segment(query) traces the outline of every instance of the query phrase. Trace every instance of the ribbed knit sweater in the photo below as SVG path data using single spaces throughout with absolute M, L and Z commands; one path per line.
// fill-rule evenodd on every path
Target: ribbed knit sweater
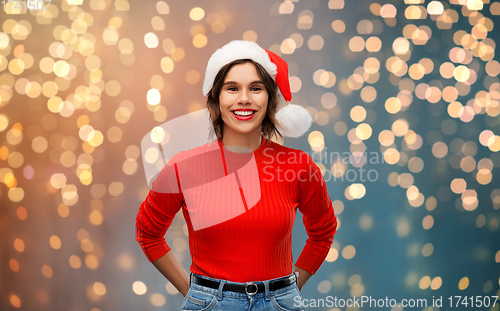
M 308 239 L 295 265 L 314 275 L 329 252 L 338 225 L 324 179 L 318 167 L 307 153 L 282 146 L 263 137 L 259 148 L 245 156 L 231 152 L 223 146 L 221 140 L 177 154 L 164 167 L 154 182 L 151 190 L 139 209 L 136 219 L 136 238 L 150 262 L 155 261 L 170 251 L 164 236 L 176 214 L 181 208 L 188 228 L 189 246 L 192 262 L 190 272 L 211 277 L 236 282 L 260 281 L 281 277 L 291 273 L 293 265 L 291 235 L 297 209 L 301 212 Z

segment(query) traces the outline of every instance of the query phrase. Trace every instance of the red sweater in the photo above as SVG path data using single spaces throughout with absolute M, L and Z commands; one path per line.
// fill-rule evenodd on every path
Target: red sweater
M 155 181 L 146 199 L 141 205 L 136 218 L 136 238 L 151 263 L 166 254 L 171 248 L 166 244 L 164 236 L 176 214 L 181 208 L 188 227 L 189 245 L 192 261 L 190 271 L 205 276 L 237 282 L 259 281 L 281 277 L 291 273 L 293 266 L 291 235 L 297 209 L 302 213 L 308 239 L 295 265 L 313 274 L 318 270 L 328 253 L 336 230 L 337 223 L 324 179 L 319 169 L 310 156 L 305 152 L 285 147 L 264 138 L 259 148 L 242 159 L 222 146 L 221 141 L 176 154 L 162 170 Z

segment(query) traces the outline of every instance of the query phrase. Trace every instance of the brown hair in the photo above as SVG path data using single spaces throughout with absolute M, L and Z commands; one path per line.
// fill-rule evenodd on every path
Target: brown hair
M 277 124 L 279 124 L 275 116 L 277 110 L 278 100 L 278 96 L 277 92 L 278 88 L 276 83 L 273 79 L 260 64 L 250 59 L 238 59 L 223 66 L 216 75 L 213 85 L 207 96 L 207 106 L 209 110 L 214 131 L 217 139 L 222 139 L 223 135 L 223 128 L 224 122 L 221 116 L 219 98 L 225 78 L 230 69 L 235 65 L 251 62 L 255 67 L 258 75 L 267 90 L 268 96 L 268 102 L 266 114 L 262 123 L 262 133 L 266 138 L 270 139 L 274 136 L 282 138 L 282 135 L 277 128 Z

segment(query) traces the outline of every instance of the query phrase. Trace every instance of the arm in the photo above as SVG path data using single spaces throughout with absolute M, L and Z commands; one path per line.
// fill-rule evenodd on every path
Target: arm
M 141 205 L 136 218 L 136 239 L 139 243 L 149 261 L 168 279 L 181 294 L 185 295 L 189 286 L 189 279 L 186 273 L 171 251 L 165 240 L 165 235 L 166 231 L 170 226 L 177 212 L 180 208 L 180 203 L 175 199 L 178 194 L 164 193 L 159 193 L 151 191 Z
M 299 289 L 303 286 L 312 275 L 314 275 L 324 261 L 330 249 L 336 229 L 337 223 L 333 208 L 324 179 L 319 168 L 308 154 L 302 153 L 302 170 L 303 174 L 299 176 L 299 187 L 300 199 L 298 208 L 303 215 L 303 221 L 308 237 L 306 244 L 299 257 L 294 267 L 294 271 L 299 271 Z
M 177 186 L 177 181 L 175 170 L 173 165 L 167 165 L 159 175 L 152 186 L 153 190 L 151 190 L 139 209 L 136 219 L 136 239 L 139 243 L 149 261 L 168 279 L 181 294 L 186 295 L 189 285 L 189 278 L 184 270 L 173 254 L 164 237 L 173 220 L 183 204 L 184 199 Z
M 166 277 L 183 296 L 186 296 L 189 288 L 189 278 L 185 271 L 175 257 L 172 252 L 169 252 L 157 260 L 153 261 L 153 265 Z
M 299 292 L 302 288 L 312 275 L 312 274 L 303 269 L 296 266 L 294 266 L 293 271 L 297 271 L 299 273 L 298 284 Z

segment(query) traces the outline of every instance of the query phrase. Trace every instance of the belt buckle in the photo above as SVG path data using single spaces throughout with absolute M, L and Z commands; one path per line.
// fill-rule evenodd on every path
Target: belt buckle
M 258 288 L 256 284 L 253 282 L 247 282 L 245 286 L 245 293 L 248 295 L 254 295 L 258 292 Z M 255 292 L 250 292 L 249 294 L 248 290 L 248 286 L 251 285 L 255 286 Z

